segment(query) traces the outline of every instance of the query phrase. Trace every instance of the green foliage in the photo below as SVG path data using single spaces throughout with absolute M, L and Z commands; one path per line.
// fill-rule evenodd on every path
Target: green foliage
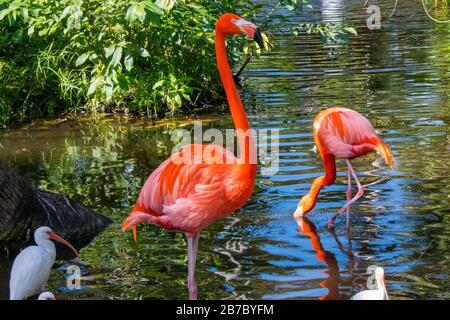
M 3 80 L 0 89 L 0 112 L 3 122 L 15 117 L 50 115 L 62 108 L 74 111 L 95 111 L 100 106 L 110 105 L 116 107 L 126 105 L 129 110 L 146 111 L 151 110 L 174 113 L 184 104 L 191 102 L 193 96 L 200 94 L 206 99 L 217 98 L 221 88 L 216 69 L 213 42 L 215 21 L 220 14 L 226 11 L 236 11 L 238 7 L 243 13 L 252 11 L 253 3 L 246 1 L 223 1 L 145 0 L 141 1 L 109 0 L 11 0 L 0 4 L 0 76 Z M 243 46 L 236 41 L 230 41 L 231 57 L 235 63 L 239 58 Z M 133 95 L 137 91 L 139 100 Z
M 222 102 L 224 97 L 216 66 L 214 51 L 214 25 L 219 15 L 225 12 L 235 12 L 252 20 L 267 7 L 248 1 L 230 0 L 224 1 L 202 0 L 140 0 L 135 1 L 117 0 L 0 0 L 0 123 L 9 123 L 18 119 L 50 116 L 63 111 L 75 112 L 118 111 L 134 111 L 158 116 L 173 115 L 184 106 L 200 102 Z M 228 47 L 231 64 L 236 64 L 244 55 L 259 54 L 261 49 L 255 44 L 231 38 Z M 300 10 L 310 6 L 307 0 L 279 0 L 274 3 L 274 8 L 282 6 L 290 10 Z M 269 39 L 264 35 L 266 42 L 265 49 L 270 51 Z

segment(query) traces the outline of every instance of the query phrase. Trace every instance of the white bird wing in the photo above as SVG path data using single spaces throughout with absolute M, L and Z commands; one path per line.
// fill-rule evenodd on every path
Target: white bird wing
M 40 292 L 47 282 L 54 260 L 50 256 L 43 248 L 36 246 L 31 246 L 24 249 L 15 259 L 11 270 L 10 287 L 10 300 L 22 300 L 27 298 Z
M 385 296 L 382 290 L 365 290 L 358 293 L 351 298 L 351 300 L 385 300 Z

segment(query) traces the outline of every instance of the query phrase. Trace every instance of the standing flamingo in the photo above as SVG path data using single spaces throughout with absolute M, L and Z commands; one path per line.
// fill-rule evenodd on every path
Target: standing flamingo
M 136 225 L 144 223 L 153 224 L 171 231 L 184 232 L 187 238 L 188 250 L 188 272 L 187 283 L 190 299 L 197 299 L 197 288 L 194 275 L 197 251 L 200 232 L 218 219 L 225 217 L 245 204 L 253 193 L 256 171 L 256 149 L 251 135 L 249 123 L 234 82 L 228 61 L 226 50 L 226 35 L 245 34 L 252 38 L 262 47 L 263 43 L 259 29 L 253 24 L 233 14 L 227 13 L 218 18 L 215 29 L 215 44 L 216 58 L 220 77 L 224 87 L 236 131 L 241 156 L 237 158 L 229 151 L 218 145 L 209 145 L 193 144 L 185 146 L 181 152 L 174 154 L 153 171 L 142 188 L 136 204 L 129 216 L 123 223 L 122 231 L 132 229 L 136 241 Z
M 37 229 L 34 234 L 34 239 L 37 246 L 30 246 L 21 251 L 14 261 L 11 272 L 10 285 L 10 300 L 22 300 L 41 292 L 49 277 L 51 269 L 54 263 L 56 256 L 56 251 L 54 243 L 49 239 L 53 239 L 66 245 L 78 256 L 78 253 L 72 245 L 55 233 L 48 227 L 43 226 Z
M 389 300 L 385 284 L 384 277 L 384 272 L 383 268 L 379 267 L 376 267 L 374 271 L 377 289 L 367 290 L 362 291 L 358 293 L 351 298 L 351 300 Z
M 328 228 L 333 230 L 336 217 L 346 210 L 346 226 L 348 229 L 350 220 L 349 213 L 350 205 L 360 198 L 363 194 L 364 190 L 351 164 L 351 159 L 366 155 L 368 153 L 375 151 L 379 152 L 383 157 L 386 162 L 391 168 L 395 160 L 389 148 L 377 135 L 374 128 L 367 118 L 355 111 L 347 108 L 332 107 L 322 111 L 315 117 L 313 125 L 314 140 L 324 164 L 325 170 L 325 176 L 321 176 L 315 179 L 308 194 L 302 197 L 294 214 L 296 220 L 305 215 L 313 209 L 317 201 L 318 195 L 322 187 L 331 185 L 335 182 L 336 176 L 336 170 L 335 157 L 343 158 L 347 165 L 348 169 L 348 179 L 347 202 L 328 222 Z M 351 175 L 355 179 L 358 189 L 356 194 L 352 199 L 352 194 Z

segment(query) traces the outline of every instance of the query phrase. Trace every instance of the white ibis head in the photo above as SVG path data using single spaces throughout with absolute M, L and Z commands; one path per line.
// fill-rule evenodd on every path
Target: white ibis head
M 50 227 L 44 226 L 37 229 L 36 230 L 34 234 L 34 238 L 35 242 L 38 246 L 42 246 L 45 247 L 48 245 L 48 241 L 50 240 L 54 240 L 64 244 L 65 245 L 71 249 L 76 255 L 78 257 L 79 255 L 76 249 L 67 241 L 60 236 L 53 232 Z
M 375 270 L 375 276 L 377 281 L 377 285 L 379 286 L 378 290 L 383 290 L 385 293 L 387 298 L 387 296 L 386 287 L 384 277 L 384 269 L 380 267 L 377 267 Z
M 39 295 L 38 300 L 56 300 L 55 296 L 50 292 L 44 292 Z
M 375 270 L 375 275 L 380 278 L 384 278 L 384 269 L 380 267 L 377 267 Z

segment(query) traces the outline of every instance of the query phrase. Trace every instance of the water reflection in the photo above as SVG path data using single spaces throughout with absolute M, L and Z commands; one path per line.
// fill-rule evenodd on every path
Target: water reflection
M 301 232 L 310 238 L 312 247 L 316 253 L 316 256 L 319 261 L 323 262 L 328 266 L 328 270 L 324 272 L 330 275 L 325 281 L 320 282 L 320 286 L 328 289 L 328 294 L 319 298 L 321 300 L 328 300 L 339 299 L 340 295 L 339 288 L 340 276 L 338 263 L 336 258 L 334 254 L 328 251 L 324 250 L 319 236 L 316 230 L 316 227 L 313 222 L 306 217 L 302 217 L 298 222 L 299 226 L 299 231 Z
M 197 273 L 199 290 L 205 299 L 245 298 L 250 299 L 316 299 L 323 297 L 346 299 L 365 288 L 367 266 L 377 264 L 385 269 L 390 299 L 448 298 L 450 249 L 450 183 L 450 110 L 450 67 L 449 26 L 432 24 L 415 2 L 399 1 L 397 15 L 385 20 L 382 29 L 372 32 L 365 28 L 366 13 L 361 1 L 343 1 L 336 14 L 358 26 L 359 36 L 331 48 L 312 36 L 291 37 L 284 33 L 287 25 L 322 20 L 320 11 L 290 16 L 275 33 L 277 48 L 271 53 L 251 62 L 245 74 L 244 102 L 254 129 L 280 128 L 279 173 L 271 176 L 258 175 L 255 193 L 246 206 L 228 218 L 206 229 L 200 242 Z M 169 155 L 172 145 L 169 134 L 177 127 L 192 128 L 192 119 L 154 124 L 129 117 L 94 122 L 70 121 L 53 126 L 41 125 L 0 134 L 0 158 L 40 188 L 64 193 L 113 219 L 114 223 L 88 247 L 82 250 L 81 255 L 95 277 L 84 297 L 91 299 L 176 299 L 185 298 L 186 250 L 185 238 L 150 226 L 143 227 L 136 245 L 130 236 L 120 233 L 120 223 L 128 213 L 149 173 Z M 365 196 L 351 207 L 351 227 L 347 235 L 341 220 L 337 220 L 335 236 L 326 230 L 326 220 L 345 203 L 346 173 L 343 163 L 337 163 L 339 173 L 336 184 L 323 190 L 317 208 L 308 215 L 316 227 L 310 235 L 300 234 L 292 215 L 300 196 L 307 193 L 312 180 L 323 173 L 321 162 L 314 150 L 312 123 L 314 115 L 320 110 L 331 105 L 350 107 L 367 116 L 394 152 L 399 164 L 394 172 L 378 168 L 375 154 L 356 161 L 354 166 L 366 188 Z M 212 127 L 225 131 L 233 125 L 220 107 L 218 111 L 202 119 Z M 7 298 L 8 262 L 1 261 L 0 266 L 0 299 Z M 65 285 L 61 274 L 53 270 L 49 290 L 54 291 Z M 393 1 L 379 0 L 379 4 L 390 9 Z M 320 9 L 318 0 L 312 3 Z
M 332 23 L 343 22 L 344 20 L 344 13 L 343 2 L 345 1 L 339 0 L 322 0 L 321 3 L 321 7 L 322 21 L 326 23 Z

